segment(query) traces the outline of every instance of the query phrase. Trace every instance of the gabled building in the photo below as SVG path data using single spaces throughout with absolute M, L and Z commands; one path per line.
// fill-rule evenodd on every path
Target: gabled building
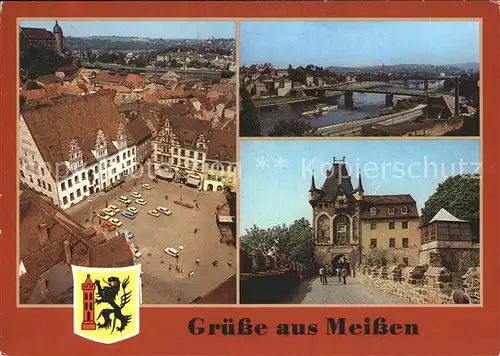
M 205 162 L 205 173 L 203 185 L 203 189 L 207 191 L 223 191 L 226 187 L 231 191 L 235 191 L 236 185 L 236 132 L 227 130 L 212 129 Z
M 53 32 L 40 28 L 33 28 L 21 27 L 19 28 L 20 44 L 20 49 L 24 51 L 33 48 L 44 48 L 49 49 L 62 56 L 64 55 L 64 40 L 63 31 L 56 20 Z
M 419 219 L 415 201 L 410 195 L 365 195 L 360 173 L 357 189 L 353 187 L 350 174 L 347 170 L 345 159 L 339 160 L 334 160 L 332 167 L 326 173 L 326 178 L 321 188 L 317 188 L 313 175 L 309 192 L 309 203 L 313 209 L 313 226 L 316 256 L 318 262 L 335 270 L 341 261 L 350 268 L 355 267 L 372 248 L 379 248 L 387 251 L 389 258 L 397 259 L 399 263 L 404 263 L 408 264 L 416 261 L 420 244 L 418 227 Z
M 204 174 L 204 166 L 208 144 L 210 137 L 210 122 L 201 120 L 184 118 L 179 116 L 165 116 L 164 124 L 157 135 L 154 142 L 154 154 L 155 170 L 162 166 L 173 168 L 176 172 L 176 176 L 190 185 L 195 186 L 202 186 Z
M 49 197 L 55 205 L 64 209 L 81 201 L 86 197 L 103 189 L 109 189 L 136 170 L 136 149 L 135 142 L 127 128 L 125 119 L 120 116 L 111 95 L 90 94 L 83 96 L 68 96 L 57 99 L 47 105 L 21 110 L 19 128 L 20 180 L 29 187 Z

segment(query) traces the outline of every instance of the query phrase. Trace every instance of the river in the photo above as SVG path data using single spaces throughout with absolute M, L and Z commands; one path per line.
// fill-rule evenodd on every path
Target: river
M 344 108 L 344 95 L 334 98 L 329 99 L 337 102 L 333 102 L 339 105 L 339 110 L 330 112 L 323 116 L 307 118 L 302 116 L 301 113 L 316 103 L 297 103 L 280 105 L 272 107 L 266 107 L 259 109 L 261 126 L 262 133 L 266 136 L 276 123 L 282 119 L 292 120 L 297 119 L 305 120 L 310 122 L 313 128 L 317 128 L 345 122 L 354 121 L 370 116 L 374 116 L 380 113 L 381 110 L 385 108 L 385 94 L 359 93 L 354 92 L 353 97 L 355 109 L 348 109 Z M 424 90 L 424 83 L 413 83 L 409 81 L 409 89 L 419 90 Z M 429 81 L 429 89 L 435 88 L 441 86 L 445 81 Z M 395 104 L 399 100 L 407 98 L 409 96 L 397 96 L 395 95 L 393 99 Z M 402 88 L 403 84 L 395 84 L 391 85 L 395 88 Z

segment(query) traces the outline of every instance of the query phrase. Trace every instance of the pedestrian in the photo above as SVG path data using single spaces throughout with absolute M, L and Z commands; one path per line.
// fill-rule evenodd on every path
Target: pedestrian
M 198 264 L 199 266 L 200 261 L 198 257 L 196 260 L 196 264 Z
M 215 268 L 216 267 L 218 266 L 218 260 L 216 260 L 212 262 L 212 264 Z
M 324 283 L 324 278 L 323 273 L 324 275 L 324 271 L 323 267 L 320 267 L 319 272 L 320 280 L 323 285 Z
M 168 196 L 166 195 L 165 195 L 165 200 L 169 201 L 168 200 Z
M 194 274 L 194 272 L 192 271 L 190 271 L 188 275 L 190 279 Z
M 108 202 L 106 200 L 105 202 L 105 206 L 107 209 L 108 205 Z
M 338 279 L 339 282 L 341 282 L 341 273 L 342 271 L 340 267 L 341 266 L 337 266 L 336 272 Z
M 324 272 L 323 277 L 324 281 L 324 285 L 327 285 L 328 283 L 327 277 L 328 273 L 328 270 L 325 266 L 324 268 Z
M 198 230 L 196 227 L 193 232 L 195 234 L 196 234 Z
M 345 267 L 343 267 L 342 272 L 343 284 L 346 284 L 347 270 Z

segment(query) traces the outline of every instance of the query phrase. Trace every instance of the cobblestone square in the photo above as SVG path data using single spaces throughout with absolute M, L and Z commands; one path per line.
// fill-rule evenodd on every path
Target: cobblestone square
M 236 248 L 219 242 L 219 233 L 216 223 L 215 213 L 217 205 L 225 203 L 225 194 L 218 192 L 200 192 L 193 188 L 160 180 L 156 185 L 148 178 L 141 178 L 136 180 L 130 179 L 121 186 L 106 193 L 100 193 L 68 209 L 68 213 L 85 226 L 87 219 L 92 218 L 92 212 L 100 212 L 107 205 L 116 205 L 122 212 L 125 206 L 117 200 L 122 195 L 129 197 L 132 201 L 131 205 L 140 210 L 133 221 L 119 214 L 115 216 L 124 223 L 122 227 L 135 234 L 134 243 L 143 255 L 136 261 L 142 265 L 143 304 L 186 304 L 199 296 L 203 296 L 236 272 Z M 180 250 L 181 245 L 179 263 L 182 273 L 176 272 L 176 259 L 164 253 L 165 248 L 170 247 Z M 172 215 L 168 216 L 162 214 L 158 218 L 148 214 L 149 210 L 155 209 L 159 206 L 165 206 L 172 211 Z M 133 191 L 139 192 L 147 203 L 143 206 L 136 204 L 129 194 Z M 191 209 L 175 204 L 174 200 L 180 200 L 195 205 L 194 200 L 199 201 L 199 209 Z M 147 190 L 140 186 L 144 183 L 150 184 L 153 189 Z M 115 232 L 107 232 L 107 236 L 112 236 Z M 95 218 L 93 223 L 97 226 L 99 222 Z M 213 266 L 213 261 L 218 261 L 217 266 Z M 195 275 L 188 276 L 191 270 Z M 196 259 L 200 260 L 198 265 Z

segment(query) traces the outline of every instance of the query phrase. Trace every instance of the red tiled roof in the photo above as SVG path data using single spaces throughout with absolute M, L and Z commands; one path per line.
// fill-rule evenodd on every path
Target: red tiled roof
M 116 83 L 114 84 L 122 83 L 130 85 L 136 85 L 144 83 L 145 81 L 140 75 L 134 74 L 125 74 L 115 73 L 108 71 L 104 70 L 99 72 L 96 79 L 101 82 Z
M 146 140 L 151 137 L 151 132 L 147 125 L 145 121 L 140 119 L 141 118 L 138 118 L 131 121 L 131 122 L 127 124 L 128 131 L 129 131 L 136 144 L 138 145 Z
M 215 160 L 232 162 L 236 162 L 236 133 L 232 131 L 226 130 L 213 129 L 211 132 L 210 142 L 209 143 L 207 153 L 207 159 L 211 160 Z
M 407 194 L 403 194 L 399 195 L 365 195 L 362 205 L 361 217 L 368 220 L 387 219 L 414 219 L 419 217 L 418 209 L 415 201 L 411 195 Z M 374 206 L 377 210 L 376 215 L 370 215 L 370 209 Z M 407 206 L 407 214 L 403 214 L 401 210 L 403 206 Z M 389 208 L 394 208 L 394 214 L 389 214 Z
M 378 204 L 402 204 L 415 203 L 415 201 L 411 195 L 407 194 L 403 194 L 399 195 L 365 195 L 364 197 L 364 201 L 373 204 L 377 205 Z
M 42 40 L 49 40 L 54 39 L 53 33 L 45 29 L 39 28 L 29 28 L 21 27 L 20 29 L 20 33 L 25 39 Z
M 178 139 L 180 144 L 183 145 L 186 141 L 194 143 L 199 134 L 203 134 L 207 139 L 210 129 L 210 124 L 208 121 L 204 121 L 195 119 L 191 119 L 176 117 L 172 117 L 174 118 L 169 118 L 173 132 L 175 133 Z
M 119 123 L 123 120 L 117 110 L 112 99 L 109 95 L 95 95 L 61 97 L 52 104 L 22 111 L 22 115 L 44 160 L 50 167 L 54 167 L 56 163 L 67 161 L 69 153 L 69 146 L 72 139 L 76 138 L 82 151 L 85 165 L 97 161 L 91 152 L 95 147 L 98 130 L 102 130 L 106 139 L 108 152 L 112 154 L 118 151 L 111 141 L 116 140 Z M 127 131 L 127 142 L 133 142 L 132 138 Z
M 133 256 L 129 246 L 124 237 L 119 236 L 107 241 L 107 242 L 92 247 L 90 253 L 90 265 L 93 267 L 104 267 L 108 268 L 133 266 Z
M 36 81 L 40 82 L 44 84 L 62 84 L 62 80 L 60 78 L 53 74 L 47 74 L 49 75 L 44 75 L 37 78 Z

